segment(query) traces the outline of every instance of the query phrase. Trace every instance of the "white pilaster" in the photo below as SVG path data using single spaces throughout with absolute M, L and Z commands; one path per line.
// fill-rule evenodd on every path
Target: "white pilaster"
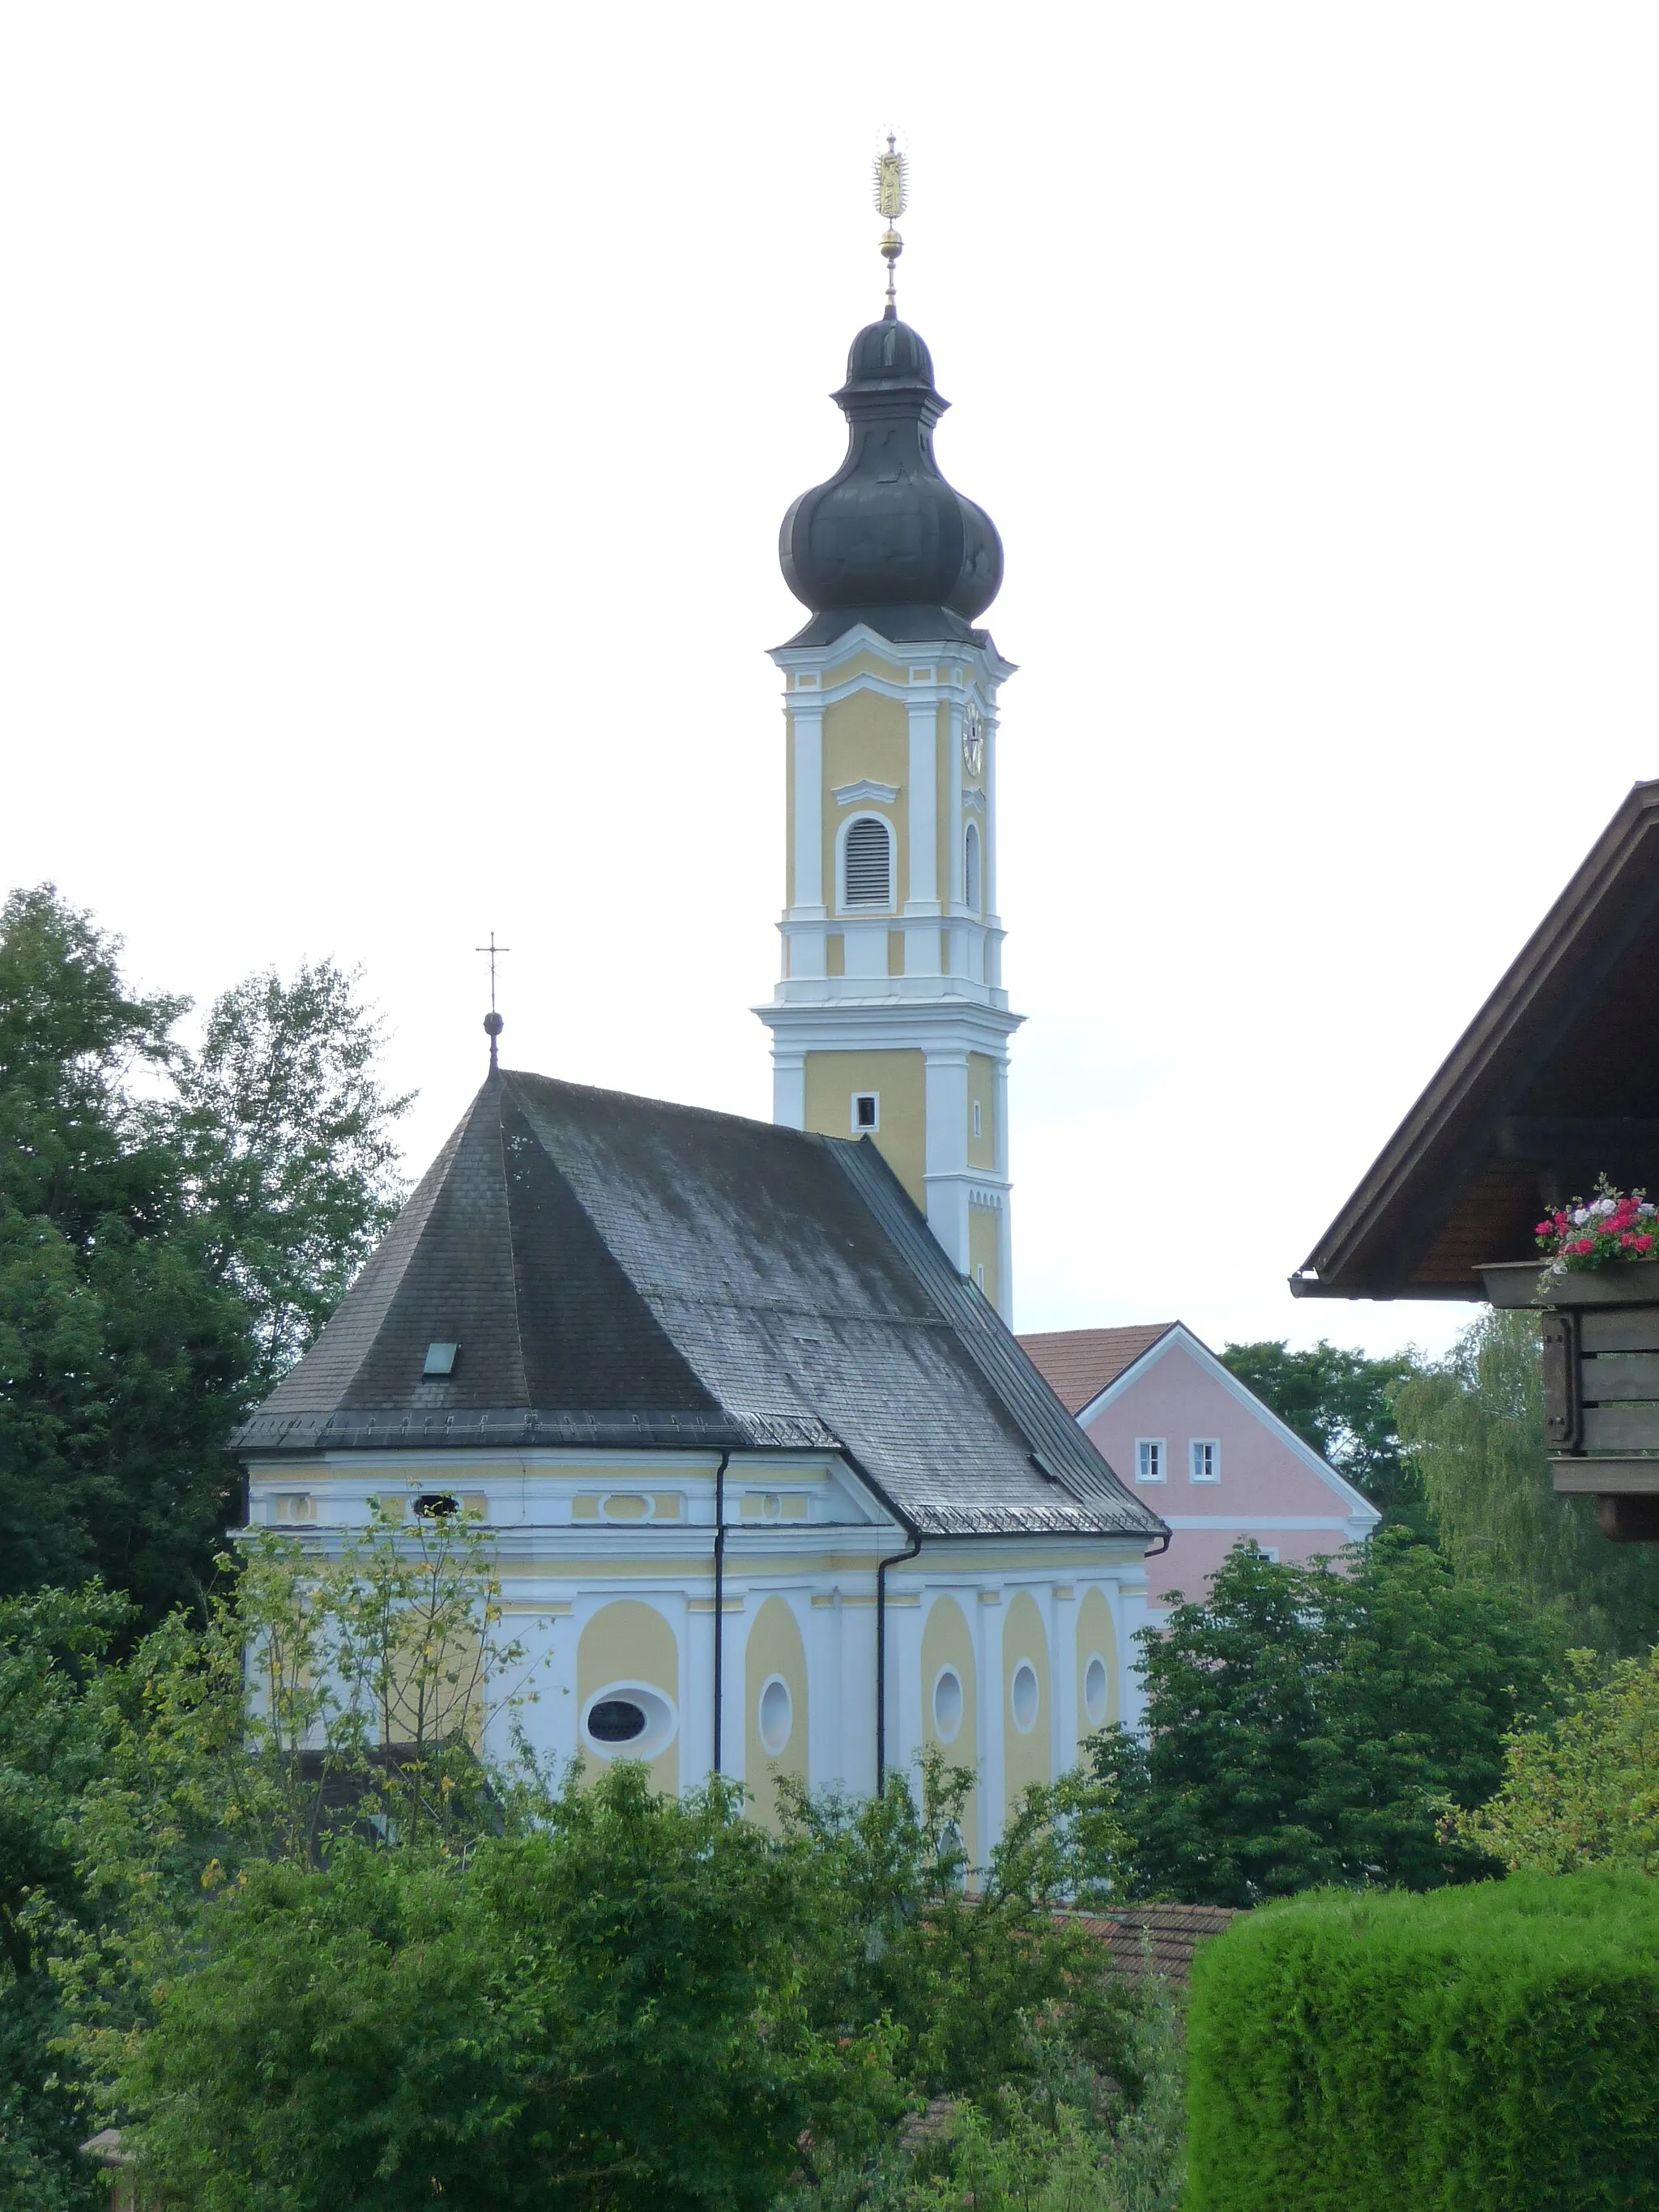
M 794 854 L 793 916 L 802 919 L 822 918 L 826 912 L 823 873 L 823 704 L 817 701 L 809 708 L 793 706 L 794 753 Z
M 930 1051 L 925 1063 L 926 1161 L 924 1174 L 929 1225 L 960 1272 L 969 1271 L 969 1214 L 968 1164 L 969 1072 L 967 1053 L 947 1053 Z
M 1053 1715 L 1052 1772 L 1056 1778 L 1076 1765 L 1079 1724 L 1075 1585 L 1067 1583 L 1050 1587 L 1048 1608 L 1050 1650 Z
M 801 1129 L 805 1127 L 805 1054 L 776 1048 L 774 1054 L 774 1121 L 778 1126 Z
M 937 916 L 940 911 L 938 877 L 937 782 L 938 708 L 934 698 L 908 702 L 908 755 L 909 896 L 905 909 L 907 915 Z

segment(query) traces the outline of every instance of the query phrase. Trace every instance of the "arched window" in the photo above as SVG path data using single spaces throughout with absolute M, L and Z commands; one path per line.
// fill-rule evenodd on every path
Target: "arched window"
M 977 825 L 971 823 L 967 825 L 964 838 L 963 902 L 976 914 L 981 907 L 981 837 Z
M 846 833 L 843 848 L 843 907 L 886 908 L 892 903 L 892 841 L 888 823 L 879 816 L 861 816 L 852 821 Z

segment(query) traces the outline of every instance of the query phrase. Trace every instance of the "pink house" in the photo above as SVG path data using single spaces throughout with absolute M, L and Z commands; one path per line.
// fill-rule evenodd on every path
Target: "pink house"
M 1148 1604 L 1167 1605 L 1174 1591 L 1197 1598 L 1228 1551 L 1243 1537 L 1252 1538 L 1270 1555 L 1290 1562 L 1334 1553 L 1349 1541 L 1365 1537 L 1381 1517 L 1376 1510 L 1230 1372 L 1190 1330 L 1178 1322 L 1022 1335 L 1020 1344 L 1121 1480 L 1152 1504 L 1173 1532 L 1168 1553 L 1147 1561 Z

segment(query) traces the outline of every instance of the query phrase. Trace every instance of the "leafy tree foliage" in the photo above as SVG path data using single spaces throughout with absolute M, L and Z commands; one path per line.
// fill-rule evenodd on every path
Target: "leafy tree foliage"
M 1220 1355 L 1223 1364 L 1297 1434 L 1383 1512 L 1384 1521 L 1424 1528 L 1420 1490 L 1411 1462 L 1403 1455 L 1393 1403 L 1395 1389 L 1417 1371 L 1417 1361 L 1408 1352 L 1377 1359 L 1322 1341 L 1310 1349 L 1292 1352 L 1285 1340 L 1225 1345 Z
M 271 972 L 251 978 L 214 1002 L 199 1051 L 176 1064 L 178 1130 L 210 1275 L 236 1290 L 247 1312 L 257 1349 L 256 1386 L 265 1388 L 306 1350 L 394 1213 L 401 1194 L 392 1127 L 413 1097 L 388 1094 L 378 1075 L 380 1030 L 356 997 L 359 977 L 326 962 L 301 967 L 290 984 Z
M 1275 1564 L 1249 1543 L 1237 1548 L 1218 1572 L 1207 1599 L 1176 1605 L 1162 1629 L 1142 1634 L 1148 1735 L 1144 1742 L 1116 1729 L 1093 1739 L 1093 1772 L 1112 1789 L 1132 1841 L 1121 1873 L 1141 1893 L 1242 1907 L 1323 1883 L 1387 1883 L 1421 1889 L 1491 1872 L 1491 1859 L 1441 1824 L 1446 1808 L 1480 1804 L 1500 1779 L 1504 1732 L 1545 1702 L 1555 1641 L 1522 1598 L 1495 1585 L 1456 1578 L 1443 1557 L 1401 1531 L 1382 1531 L 1334 1563 Z
M 126 1625 L 131 1609 L 125 1601 L 91 1588 L 76 1595 L 51 1590 L 0 1602 L 0 2203 L 52 2211 L 93 2203 L 90 2174 L 76 2148 L 92 2123 L 90 2099 L 54 2048 L 68 2025 L 50 1966 L 67 1927 L 93 1919 L 82 1860 L 81 1808 L 102 1774 L 111 1737 L 101 1693 L 108 1677 L 105 1654 Z
M 140 2133 L 147 2173 L 182 2208 L 374 2208 L 538 2203 L 550 2207 L 764 2207 L 788 2178 L 823 2078 L 848 2063 L 808 2030 L 799 2008 L 785 1866 L 718 1787 L 682 1802 L 653 1796 L 641 1766 L 623 1763 L 591 1790 L 571 1784 L 548 1807 L 538 1832 L 483 1841 L 467 1860 L 342 1844 L 325 1871 L 257 1867 L 204 1915 L 207 1960 L 167 1990 L 122 2086 L 145 2117 Z
M 201 1054 L 191 1055 L 173 1035 L 185 1000 L 133 994 L 120 975 L 118 943 L 45 887 L 13 893 L 0 908 L 0 1593 L 76 1584 L 93 1571 L 133 1594 L 149 1619 L 198 1589 L 234 1502 L 222 1443 L 237 1417 L 316 1329 L 392 1200 L 389 1127 L 407 1101 L 387 1097 L 374 1077 L 375 1025 L 354 997 L 355 980 L 326 964 L 303 971 L 291 988 L 264 976 L 217 1002 Z
M 1525 1311 L 1486 1313 L 1463 1333 L 1449 1357 L 1402 1380 L 1395 1391 L 1401 1434 L 1416 1467 L 1442 1544 L 1458 1571 L 1510 1583 L 1560 1622 L 1565 1641 L 1625 1654 L 1644 1650 L 1659 1638 L 1659 1559 L 1653 1547 L 1613 1545 L 1598 1530 L 1593 1499 L 1557 1497 L 1553 1489 L 1544 1436 L 1541 1366 L 1536 1318 Z
M 1600 1668 L 1593 1653 L 1575 1651 L 1558 1713 L 1540 1727 L 1517 1729 L 1506 1740 L 1503 1785 L 1486 1804 L 1451 1817 L 1449 1826 L 1460 1840 L 1488 1852 L 1510 1869 L 1565 1875 L 1599 1863 L 1633 1868 L 1650 1876 L 1659 1871 L 1659 1652 Z

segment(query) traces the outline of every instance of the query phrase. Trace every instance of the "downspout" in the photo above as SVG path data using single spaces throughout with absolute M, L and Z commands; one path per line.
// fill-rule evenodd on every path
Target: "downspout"
M 714 1575 L 714 1605 L 713 1772 L 718 1775 L 721 1771 L 722 1739 L 723 1585 L 726 1529 L 724 1513 L 724 1480 L 732 1454 L 729 1449 L 723 1451 L 716 1472 L 715 1495 L 716 1524 L 713 1558 Z
M 885 1774 L 885 1578 L 889 1567 L 915 1557 L 922 1547 L 921 1533 L 912 1528 L 906 1548 L 878 1562 L 876 1576 L 876 1794 L 878 1798 L 884 1791 Z

